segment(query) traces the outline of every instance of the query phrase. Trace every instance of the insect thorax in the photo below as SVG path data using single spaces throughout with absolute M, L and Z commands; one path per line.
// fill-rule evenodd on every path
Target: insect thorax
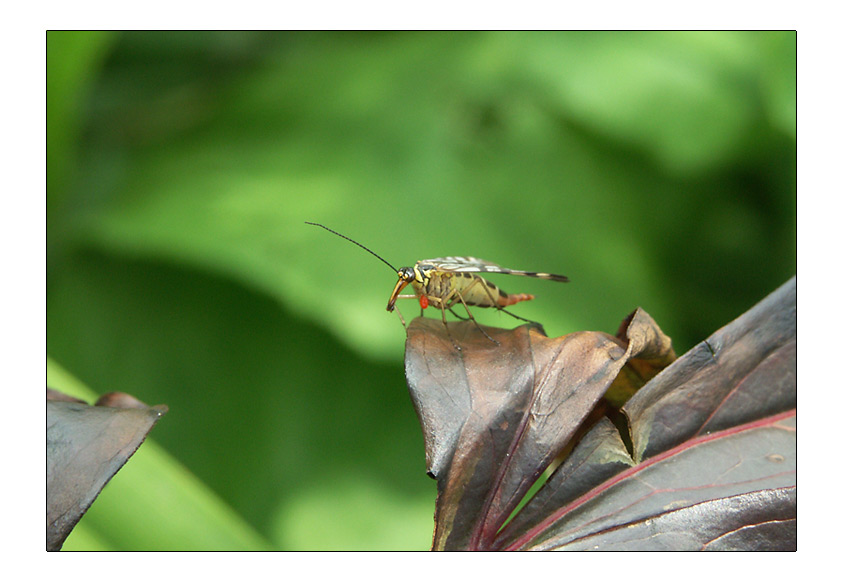
M 418 262 L 414 267 L 415 278 L 412 284 L 417 293 L 437 298 L 445 297 L 452 290 L 451 281 L 451 273 L 440 271 L 434 265 Z

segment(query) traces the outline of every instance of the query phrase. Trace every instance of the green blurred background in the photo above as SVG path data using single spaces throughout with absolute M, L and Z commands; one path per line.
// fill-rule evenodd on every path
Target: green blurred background
M 93 33 L 47 33 L 48 383 L 83 397 L 118 390 L 171 408 L 138 452 L 106 488 L 65 544 L 65 549 L 428 549 L 431 538 L 436 483 L 426 477 L 422 439 L 403 376 L 404 330 L 384 306 L 397 277 L 385 265 L 356 247 L 303 221 L 321 222 L 354 238 L 398 266 L 441 255 L 476 255 L 512 268 L 565 273 L 570 284 L 495 277 L 505 291 L 533 293 L 538 299 L 515 307 L 518 314 L 543 322 L 550 337 L 582 329 L 615 332 L 620 320 L 639 305 L 647 310 L 683 352 L 786 281 L 796 271 L 796 36 L 794 32 L 522 33 Z M 482 323 L 506 327 L 520 324 L 504 314 L 474 311 Z M 411 301 L 400 308 L 410 318 L 418 313 Z

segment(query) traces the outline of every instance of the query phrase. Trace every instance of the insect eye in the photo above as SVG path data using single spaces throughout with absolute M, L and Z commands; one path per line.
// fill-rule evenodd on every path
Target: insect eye
M 405 281 L 410 282 L 414 279 L 414 273 L 412 268 L 408 267 L 402 267 L 398 272 L 399 277 Z

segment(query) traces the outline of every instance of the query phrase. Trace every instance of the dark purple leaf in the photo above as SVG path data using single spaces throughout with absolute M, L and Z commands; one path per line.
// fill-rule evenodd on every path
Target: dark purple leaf
M 153 426 L 168 409 L 164 406 L 149 407 L 126 394 L 112 393 L 101 398 L 97 406 L 91 406 L 48 388 L 47 415 L 47 550 L 59 550 L 70 532 L 105 485 L 137 449 Z
M 423 428 L 429 473 L 439 481 L 434 547 L 440 549 L 489 548 L 495 535 L 538 477 L 569 442 L 626 363 L 635 355 L 659 359 L 671 353 L 670 343 L 647 314 L 638 309 L 632 316 L 622 340 L 601 332 L 581 332 L 554 339 L 547 338 L 535 327 L 523 326 L 513 330 L 485 329 L 499 344 L 492 343 L 470 321 L 450 325 L 450 332 L 463 349 L 456 350 L 441 321 L 417 318 L 409 327 L 406 354 L 406 373 L 415 406 Z
M 423 428 L 429 473 L 439 481 L 434 549 L 588 549 L 783 550 L 795 548 L 795 362 L 795 277 L 748 312 L 659 372 L 673 358 L 669 341 L 640 309 L 626 322 L 619 340 L 602 333 L 582 332 L 551 340 L 528 326 L 509 331 L 486 329 L 501 345 L 491 343 L 468 321 L 449 328 L 463 349 L 456 351 L 438 320 L 415 320 L 410 327 L 405 360 L 410 389 Z M 614 425 L 594 408 L 612 382 L 619 395 L 636 393 L 622 410 L 631 428 L 620 435 L 621 417 Z M 550 471 L 553 459 L 570 452 L 532 499 L 505 525 L 506 519 L 544 470 Z M 658 373 L 638 391 L 637 386 Z
M 631 424 L 635 452 L 639 459 L 650 457 L 695 436 L 732 427 L 793 409 L 796 404 L 796 286 L 793 278 L 741 316 L 692 349 L 651 382 L 648 390 L 641 391 L 624 407 Z
M 566 504 L 551 511 L 550 497 L 558 498 L 568 486 L 563 476 L 555 476 L 542 488 L 548 492 L 538 498 L 547 501 L 545 519 L 515 536 L 519 522 L 511 526 L 500 541 L 501 548 L 526 550 L 569 549 L 694 550 L 707 549 L 717 542 L 717 547 L 753 550 L 743 545 L 746 537 L 737 532 L 766 522 L 795 520 L 795 468 L 784 455 L 795 446 L 795 412 L 791 412 L 694 439 L 612 476 Z M 524 510 L 527 517 L 541 515 L 530 504 Z M 594 471 L 607 464 L 593 463 Z M 731 544 L 724 536 L 735 535 Z M 793 504 L 792 514 L 787 509 Z

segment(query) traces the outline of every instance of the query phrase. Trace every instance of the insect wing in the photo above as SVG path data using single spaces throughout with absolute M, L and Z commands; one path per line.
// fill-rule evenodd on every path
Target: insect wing
M 479 272 L 502 273 L 510 273 L 513 271 L 502 267 L 494 263 L 485 261 L 481 259 L 473 257 L 465 257 L 452 256 L 423 260 L 418 263 L 422 264 L 431 265 L 437 269 L 444 271 L 461 272 Z
M 434 266 L 438 270 L 463 273 L 495 273 L 517 275 L 563 282 L 569 281 L 568 277 L 561 275 L 539 272 L 533 272 L 504 268 L 497 264 L 473 257 L 459 257 L 446 257 L 420 261 L 419 264 L 429 264 Z

